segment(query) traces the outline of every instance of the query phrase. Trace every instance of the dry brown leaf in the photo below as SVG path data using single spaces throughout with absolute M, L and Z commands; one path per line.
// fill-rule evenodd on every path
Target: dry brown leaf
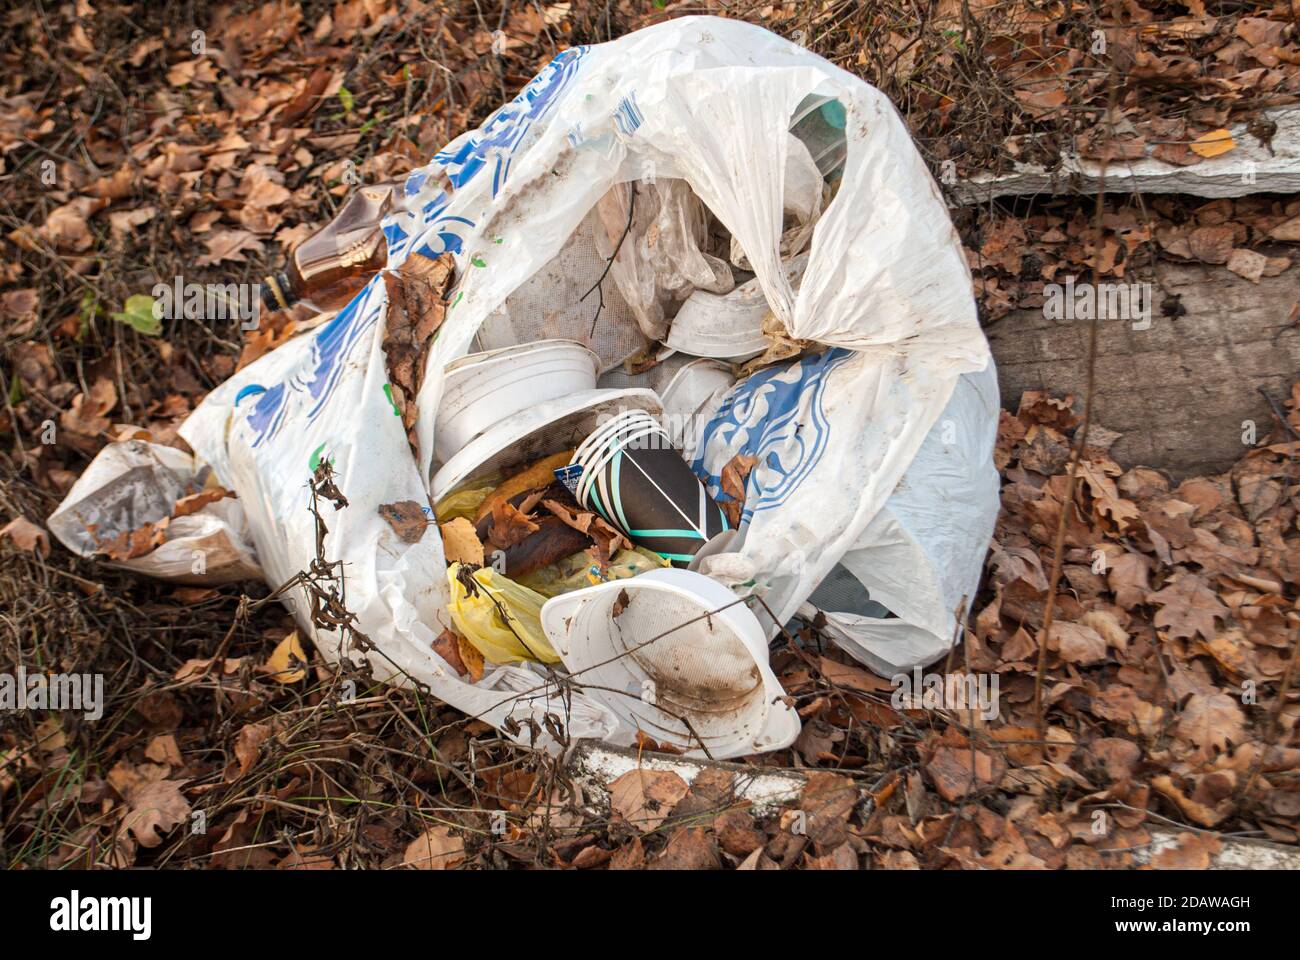
M 427 829 L 410 843 L 405 850 L 402 861 L 403 866 L 423 870 L 443 870 L 455 868 L 465 860 L 466 855 L 462 839 L 447 826 L 434 826 Z
M 1165 588 L 1149 596 L 1148 601 L 1161 607 L 1153 621 L 1156 627 L 1168 631 L 1171 638 L 1191 638 L 1199 635 L 1209 640 L 1216 633 L 1215 621 L 1229 617 L 1229 610 L 1207 585 L 1204 579 L 1188 571 L 1183 571 Z
M 187 781 L 162 779 L 156 780 L 146 779 L 130 787 L 126 796 L 127 812 L 121 823 L 121 830 L 130 832 L 141 847 L 152 848 L 159 846 L 165 839 L 164 835 L 188 819 L 192 807 L 182 794 L 181 789 Z
M 258 668 L 258 672 L 266 674 L 277 683 L 292 684 L 300 681 L 307 675 L 304 666 L 294 664 L 295 659 L 304 665 L 308 660 L 300 640 L 298 630 L 294 630 L 279 643 L 265 663 Z
M 494 505 L 488 537 L 490 544 L 500 550 L 505 550 L 519 543 L 538 530 L 539 525 L 521 512 L 513 505 L 507 501 L 501 501 Z
M 1234 745 L 1244 743 L 1246 718 L 1238 701 L 1224 693 L 1207 694 L 1193 693 L 1182 711 L 1177 727 L 1177 735 L 1209 752 L 1226 750 L 1230 744 Z
M 74 399 L 70 409 L 61 414 L 60 425 L 67 431 L 89 437 L 97 436 L 109 428 L 111 422 L 105 415 L 117 405 L 117 391 L 112 381 L 105 377 L 94 380 L 88 393 L 78 394 Z
M 1056 649 L 1063 661 L 1080 665 L 1087 665 L 1099 662 L 1106 658 L 1107 646 L 1105 639 L 1094 629 L 1081 623 L 1067 622 L 1053 622 L 1049 649 Z
M 235 368 L 237 372 L 261 357 L 291 339 L 297 330 L 297 323 L 290 321 L 279 327 L 266 323 L 261 324 L 257 329 L 246 332 L 240 355 Z
M 1194 822 L 1206 827 L 1215 827 L 1225 819 L 1231 809 L 1231 800 L 1215 806 L 1211 806 L 1186 795 L 1168 774 L 1160 774 L 1153 777 L 1150 781 L 1152 788 L 1174 803 L 1183 814 Z
M 1113 522 L 1120 533 L 1126 532 L 1130 525 L 1141 516 L 1141 512 L 1135 504 L 1119 495 L 1115 482 L 1096 465 L 1086 462 L 1080 462 L 1078 466 L 1078 474 L 1086 483 L 1093 498 L 1095 511 L 1099 514 L 1106 516 Z
M 123 531 L 113 538 L 106 541 L 99 540 L 92 529 L 92 536 L 96 536 L 97 552 L 111 560 L 123 561 L 138 558 L 151 552 L 166 541 L 170 517 L 151 523 L 146 523 L 135 530 Z
M 1257 283 L 1264 272 L 1268 259 L 1263 255 L 1243 248 L 1236 248 L 1231 251 L 1227 261 L 1227 269 L 1252 282 Z
M 146 758 L 160 764 L 167 764 L 173 766 L 179 766 L 183 761 L 175 736 L 171 734 L 166 734 L 153 737 L 147 745 L 144 751 Z
M 227 498 L 231 498 L 235 496 L 233 492 L 219 486 L 213 486 L 178 499 L 173 507 L 172 518 L 176 519 L 190 515 L 199 511 L 208 504 Z
M 227 783 L 232 783 L 248 773 L 260 755 L 262 743 L 274 734 L 274 727 L 269 723 L 256 723 L 254 724 L 245 724 L 238 733 L 234 746 L 235 760 L 226 766 L 224 778 Z
M 29 552 L 36 552 L 44 557 L 48 557 L 51 549 L 47 530 L 21 516 L 13 519 L 0 530 L 0 540 L 7 538 L 19 549 Z
M 965 745 L 940 745 L 925 764 L 924 769 L 936 791 L 948 802 L 961 802 L 970 793 L 997 783 L 1005 767 L 1005 761 L 981 750 Z
M 1094 630 L 1105 639 L 1107 645 L 1121 651 L 1126 650 L 1129 640 L 1129 636 L 1113 613 L 1103 610 L 1094 610 L 1085 613 L 1080 619 L 1080 623 Z
M 1188 235 L 1187 240 L 1192 256 L 1206 263 L 1225 264 L 1228 260 L 1234 247 L 1235 231 L 1231 225 L 1201 226 Z
M 1205 158 L 1215 157 L 1230 151 L 1236 147 L 1236 143 L 1227 129 L 1217 129 L 1198 137 L 1189 144 L 1189 149 L 1198 155 Z
M 445 558 L 448 564 L 458 562 L 483 567 L 485 560 L 484 546 L 477 535 L 474 525 L 466 517 L 458 517 L 439 526 L 443 542 Z
M 1179 835 L 1172 846 L 1163 848 L 1153 855 L 1150 862 L 1152 868 L 1162 870 L 1168 869 L 1181 870 L 1205 870 L 1210 867 L 1213 855 L 1221 850 L 1221 842 L 1217 836 L 1205 833 L 1186 831 Z
M 687 793 L 688 785 L 676 772 L 645 769 L 635 769 L 625 773 L 608 785 L 611 809 L 642 833 L 648 833 L 661 825 L 676 805 Z
M 250 230 L 222 229 L 203 239 L 209 253 L 199 257 L 194 261 L 196 266 L 212 266 L 227 261 L 246 262 L 245 251 L 262 252 L 263 243 Z
M 575 510 L 553 499 L 542 499 L 543 506 L 567 525 L 591 537 L 596 546 L 600 560 L 606 561 L 621 549 L 632 549 L 632 544 L 621 531 L 617 530 L 596 514 L 589 511 Z
M 461 635 L 458 639 L 458 647 L 461 660 L 468 672 L 471 682 L 477 683 L 483 678 L 485 670 L 485 661 L 482 653 Z
M 864 693 L 879 693 L 892 692 L 895 688 L 895 684 L 855 666 L 843 664 L 823 656 L 819 660 L 819 671 L 827 682 L 839 687 L 844 687 Z
M 414 500 L 404 500 L 393 503 L 379 505 L 378 514 L 392 529 L 403 543 L 410 545 L 419 543 L 430 523 L 423 507 Z
M 737 453 L 724 467 L 721 476 L 721 491 L 728 499 L 718 501 L 732 528 L 737 528 L 740 524 L 746 499 L 746 487 L 748 476 L 758 461 L 756 457 Z
M 1117 605 L 1126 610 L 1130 610 L 1146 601 L 1150 585 L 1149 581 L 1151 562 L 1147 557 L 1132 551 L 1128 551 L 1109 558 L 1106 576 L 1109 587 L 1115 595 Z
M 679 827 L 670 835 L 667 845 L 661 855 L 647 865 L 648 870 L 700 870 L 719 869 L 721 865 L 714 836 L 704 828 L 698 827 Z
M 469 645 L 464 643 L 463 638 L 454 630 L 450 628 L 444 628 L 432 645 L 435 652 L 454 669 L 459 677 L 470 673 L 469 666 L 465 663 L 461 651 L 466 648 L 475 649 Z
M 51 211 L 39 232 L 54 248 L 80 253 L 89 249 L 95 243 L 95 237 L 89 228 L 88 221 L 97 212 L 108 206 L 110 202 L 107 198 L 87 197 L 78 197 Z

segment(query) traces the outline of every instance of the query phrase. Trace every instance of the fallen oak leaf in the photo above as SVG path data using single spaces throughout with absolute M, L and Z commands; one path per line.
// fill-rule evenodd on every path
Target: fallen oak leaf
M 1208 755 L 1216 751 L 1226 750 L 1230 745 L 1244 743 L 1246 718 L 1237 701 L 1227 694 L 1221 692 L 1211 694 L 1193 693 L 1184 708 L 1177 726 L 1177 735 L 1198 746 Z
M 181 788 L 188 780 L 146 780 L 136 784 L 129 789 L 126 796 L 127 812 L 121 823 L 122 830 L 130 832 L 141 846 L 151 848 L 159 846 L 167 833 L 186 820 L 191 813 L 191 806 L 181 793 Z
M 1094 509 L 1097 513 L 1106 515 L 1115 523 L 1119 532 L 1123 533 L 1131 523 L 1141 517 L 1141 512 L 1135 504 L 1120 496 L 1115 482 L 1105 475 L 1101 469 L 1090 463 L 1080 462 L 1077 469 L 1087 484 L 1094 501 Z
M 1057 651 L 1063 661 L 1083 666 L 1100 662 L 1106 658 L 1107 648 L 1106 640 L 1093 628 L 1081 623 L 1059 621 L 1052 623 L 1052 630 L 1048 647 Z
M 251 231 L 240 229 L 224 229 L 215 232 L 209 237 L 204 237 L 204 242 L 208 249 L 208 253 L 194 260 L 196 266 L 213 266 L 225 261 L 246 262 L 245 251 L 261 253 L 264 245 Z
M 1228 619 L 1229 610 L 1201 577 L 1185 571 L 1161 590 L 1148 596 L 1148 602 L 1162 607 L 1153 620 L 1156 628 L 1168 631 L 1170 638 L 1193 638 L 1198 634 L 1208 640 L 1215 635 L 1215 621 Z

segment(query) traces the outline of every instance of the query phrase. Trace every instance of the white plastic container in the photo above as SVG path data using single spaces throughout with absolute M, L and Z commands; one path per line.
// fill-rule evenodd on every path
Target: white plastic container
M 693 356 L 740 362 L 763 353 L 771 343 L 763 333 L 764 320 L 771 311 L 760 281 L 756 277 L 721 295 L 702 290 L 695 290 L 684 302 L 674 318 L 665 343 L 670 348 Z M 809 254 L 801 254 L 782 263 L 788 283 L 796 284 L 808 266 Z
M 683 366 L 660 392 L 664 408 L 664 426 L 672 443 L 679 448 L 684 447 L 686 438 L 703 424 L 696 420 L 707 421 L 720 404 L 723 396 L 736 382 L 728 365 L 712 359 L 697 359 Z
M 595 388 L 599 369 L 599 357 L 576 340 L 550 339 L 464 356 L 446 366 L 443 398 L 437 412 L 434 434 L 435 456 L 444 464 L 487 429 L 519 412 L 539 403 Z
M 432 501 L 436 503 L 464 482 L 519 467 L 551 454 L 577 446 L 601 424 L 625 410 L 643 410 L 652 416 L 661 415 L 662 408 L 658 395 L 649 389 L 632 388 L 621 390 L 592 389 L 533 404 L 484 432 L 449 459 L 433 476 L 431 484 Z
M 541 611 L 542 626 L 578 689 L 607 707 L 620 719 L 620 730 L 607 741 L 631 746 L 638 732 L 684 751 L 688 756 L 735 757 L 789 746 L 799 734 L 800 720 L 782 698 L 786 695 L 770 668 L 767 643 L 759 621 L 737 594 L 709 577 L 683 569 L 662 569 L 557 596 L 546 602 Z M 622 596 L 623 604 L 616 615 L 613 609 Z

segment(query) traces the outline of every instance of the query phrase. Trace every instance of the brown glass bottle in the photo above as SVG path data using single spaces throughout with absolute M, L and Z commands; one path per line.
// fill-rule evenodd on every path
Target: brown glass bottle
M 386 182 L 357 189 L 327 225 L 303 241 L 290 252 L 285 269 L 264 279 L 261 296 L 264 308 L 271 311 L 286 309 L 298 301 L 321 311 L 334 310 L 346 304 L 387 261 L 387 249 L 380 222 L 392 209 L 397 194 L 398 182 Z

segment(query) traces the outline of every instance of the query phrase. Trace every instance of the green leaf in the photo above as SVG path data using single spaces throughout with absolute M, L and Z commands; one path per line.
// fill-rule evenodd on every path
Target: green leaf
M 364 134 L 378 123 L 385 117 L 386 111 L 381 108 L 374 117 L 364 122 L 358 130 L 359 133 Z
M 23 392 L 22 385 L 17 373 L 15 372 L 12 376 L 10 385 L 8 398 L 10 405 L 16 405 L 22 400 Z
M 121 312 L 111 313 L 113 319 L 130 326 L 138 332 L 147 336 L 158 336 L 162 331 L 162 326 L 159 318 L 155 316 L 154 309 L 155 301 L 152 296 L 140 294 L 128 297 Z
M 337 95 L 344 109 L 345 114 L 351 113 L 354 106 L 354 97 L 351 91 L 343 85 L 338 91 Z

